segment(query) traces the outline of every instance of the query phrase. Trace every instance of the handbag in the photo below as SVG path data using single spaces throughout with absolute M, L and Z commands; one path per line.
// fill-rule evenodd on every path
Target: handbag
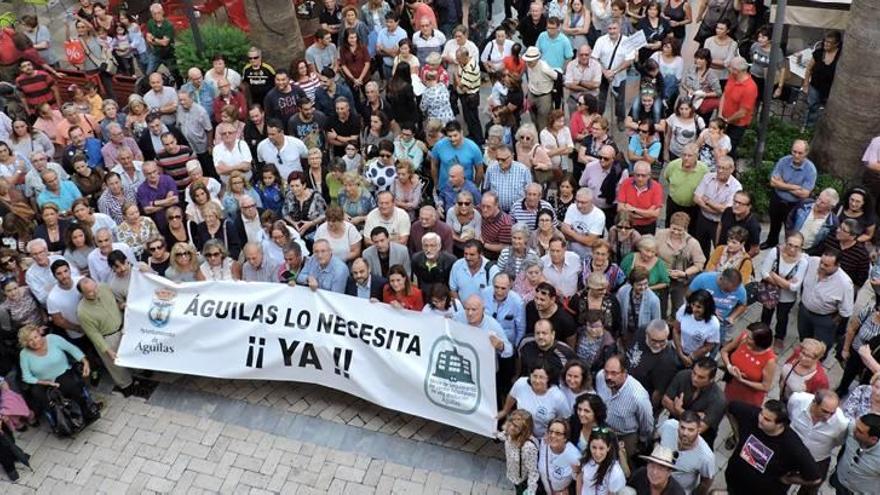
M 112 76 L 116 74 L 118 70 L 117 62 L 113 56 L 109 52 L 102 49 L 101 56 L 97 61 L 92 56 L 92 51 L 85 49 L 85 54 L 89 59 L 102 73 L 106 73 Z
M 85 49 L 80 39 L 72 39 L 64 42 L 64 48 L 67 59 L 70 64 L 75 66 L 83 64 L 85 61 Z
M 66 398 L 62 395 L 59 389 L 53 387 L 48 390 L 47 394 L 49 401 L 49 405 L 48 410 L 53 420 L 52 430 L 61 437 L 70 437 L 83 429 L 85 425 L 85 420 L 83 412 L 77 403 Z

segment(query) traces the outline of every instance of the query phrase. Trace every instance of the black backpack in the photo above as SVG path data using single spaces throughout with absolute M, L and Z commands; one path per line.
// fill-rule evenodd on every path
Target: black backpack
M 52 426 L 53 430 L 58 436 L 65 437 L 69 437 L 74 435 L 85 427 L 85 418 L 79 404 L 64 397 L 58 388 L 53 387 L 48 390 L 47 395 L 49 400 L 48 413 L 52 420 Z

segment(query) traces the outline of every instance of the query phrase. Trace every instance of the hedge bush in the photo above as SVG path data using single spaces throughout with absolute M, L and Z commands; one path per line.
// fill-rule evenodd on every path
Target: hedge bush
M 201 56 L 197 54 L 191 28 L 178 33 L 175 44 L 175 53 L 179 68 L 182 74 L 191 67 L 198 67 L 205 71 L 211 68 L 213 55 L 218 53 L 223 54 L 226 59 L 227 67 L 240 71 L 247 62 L 247 53 L 251 44 L 244 32 L 232 25 L 212 23 L 199 24 L 201 36 L 205 48 Z

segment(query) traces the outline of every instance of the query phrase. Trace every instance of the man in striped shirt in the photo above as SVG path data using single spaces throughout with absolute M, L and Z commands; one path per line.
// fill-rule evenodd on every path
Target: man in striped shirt
M 533 182 L 527 185 L 522 199 L 514 203 L 510 209 L 510 214 L 513 218 L 515 223 L 524 223 L 534 228 L 537 216 L 540 211 L 545 209 L 550 210 L 554 218 L 555 225 L 555 211 L 549 202 L 541 199 L 542 191 L 541 185 Z
M 468 132 L 468 136 L 479 146 L 483 145 L 484 139 L 479 117 L 481 76 L 478 61 L 472 57 L 466 47 L 460 47 L 456 53 L 456 58 L 460 68 L 454 75 L 455 90 L 462 108 L 462 113 Z
M 59 89 L 54 80 L 47 72 L 35 69 L 33 62 L 26 60 L 22 60 L 20 64 L 20 74 L 15 80 L 15 84 L 23 94 L 25 110 L 30 114 L 34 113 L 39 105 L 45 103 L 49 103 L 54 106 L 59 106 L 62 101 Z
M 628 374 L 628 365 L 626 357 L 622 354 L 614 354 L 607 359 L 602 370 L 596 375 L 595 386 L 596 392 L 607 406 L 608 410 L 607 423 L 619 436 L 625 445 L 627 458 L 633 459 L 639 452 L 639 443 L 646 445 L 651 438 L 653 431 L 653 410 L 649 394 L 641 384 L 633 377 Z
M 179 194 L 183 194 L 190 182 L 186 167 L 186 163 L 190 160 L 196 158 L 192 151 L 189 147 L 178 144 L 176 137 L 171 132 L 167 132 L 160 137 L 164 148 L 157 156 L 157 163 L 164 173 L 170 176 L 175 182 L 177 186 Z

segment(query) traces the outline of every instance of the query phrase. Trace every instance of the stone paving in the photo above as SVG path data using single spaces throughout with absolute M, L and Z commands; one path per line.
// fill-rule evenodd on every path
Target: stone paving
M 9 495 L 22 493 L 179 493 L 196 494 L 200 493 L 369 494 L 375 493 L 426 494 L 504 494 L 507 486 L 476 481 L 387 461 L 381 457 L 362 455 L 347 449 L 333 449 L 291 438 L 154 405 L 143 400 L 112 395 L 103 397 L 105 408 L 103 417 L 73 439 L 58 439 L 45 426 L 19 435 L 19 443 L 32 457 L 33 472 L 21 468 L 21 478 L 16 485 L 0 479 L 0 492 Z

